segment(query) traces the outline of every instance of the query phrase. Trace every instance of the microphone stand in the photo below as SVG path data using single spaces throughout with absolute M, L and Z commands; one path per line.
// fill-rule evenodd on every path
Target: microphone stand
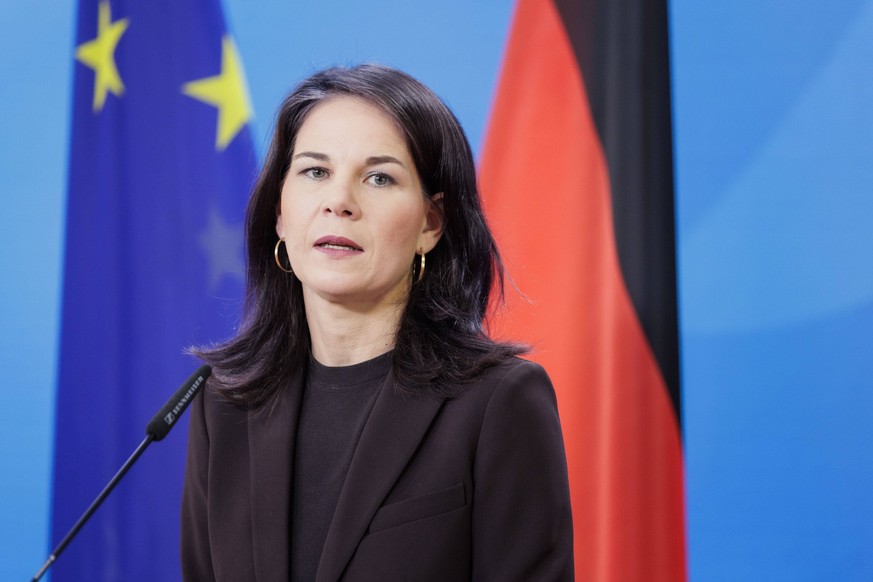
M 38 582 L 40 579 L 56 560 L 105 499 L 149 445 L 153 442 L 155 437 L 149 433 L 93 502 L 91 504 L 71 529 L 53 550 L 46 561 L 30 582 Z

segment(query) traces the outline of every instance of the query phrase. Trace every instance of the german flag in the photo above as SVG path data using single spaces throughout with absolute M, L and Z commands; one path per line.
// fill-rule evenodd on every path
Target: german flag
M 547 368 L 556 386 L 568 458 L 575 527 L 576 578 L 587 581 L 685 581 L 686 569 L 675 259 L 671 120 L 666 0 L 518 0 L 480 167 L 480 181 L 486 208 L 512 278 L 520 293 L 507 293 L 508 309 L 494 316 L 491 329 L 499 336 L 526 340 L 534 346 L 534 358 Z

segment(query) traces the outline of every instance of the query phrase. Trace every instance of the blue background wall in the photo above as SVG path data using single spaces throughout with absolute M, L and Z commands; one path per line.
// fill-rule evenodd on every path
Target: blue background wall
M 673 2 L 675 130 L 677 139 L 679 255 L 686 414 L 685 429 L 690 560 L 692 580 L 873 580 L 873 363 L 873 68 L 873 1 L 849 0 L 825 3 L 738 0 L 730 3 Z
M 671 3 L 676 150 L 690 574 L 694 582 L 725 580 L 873 580 L 873 370 L 873 70 L 873 0 L 704 3 L 676 0 Z M 75 9 L 72 3 L 0 0 L 0 189 L 4 210 L 0 215 L 0 376 L 3 388 L 0 432 L 0 579 L 25 579 L 42 563 L 48 551 L 53 410 Z M 462 120 L 475 148 L 482 142 L 512 11 L 512 3 L 446 1 L 424 5 L 384 0 L 360 10 L 335 0 L 312 3 L 224 0 L 227 19 L 242 52 L 255 111 L 255 142 L 263 147 L 278 100 L 297 79 L 324 65 L 376 59 L 408 70 L 441 93 Z

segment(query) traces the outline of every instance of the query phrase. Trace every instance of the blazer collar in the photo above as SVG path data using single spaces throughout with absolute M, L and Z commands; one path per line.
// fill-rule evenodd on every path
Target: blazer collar
M 289 579 L 290 519 L 290 501 L 293 472 L 293 454 L 303 388 L 304 370 L 300 369 L 294 375 L 287 389 L 282 392 L 274 408 L 248 413 L 249 452 L 251 461 L 250 477 L 253 548 L 255 577 L 259 581 L 275 580 L 285 582 Z
M 350 465 L 324 545 L 315 582 L 332 582 L 338 580 L 367 530 L 369 523 L 397 480 L 413 454 L 443 402 L 443 398 L 402 394 L 396 390 L 393 373 L 389 373 L 381 389 L 361 436 Z

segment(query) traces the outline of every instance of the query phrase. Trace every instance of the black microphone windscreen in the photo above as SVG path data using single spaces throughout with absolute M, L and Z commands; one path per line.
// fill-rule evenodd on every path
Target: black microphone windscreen
M 170 399 L 155 415 L 148 424 L 146 428 L 146 433 L 152 435 L 154 441 L 160 441 L 166 436 L 177 420 L 184 412 L 197 393 L 204 385 L 212 370 L 210 366 L 204 364 L 194 372 L 181 386 Z

